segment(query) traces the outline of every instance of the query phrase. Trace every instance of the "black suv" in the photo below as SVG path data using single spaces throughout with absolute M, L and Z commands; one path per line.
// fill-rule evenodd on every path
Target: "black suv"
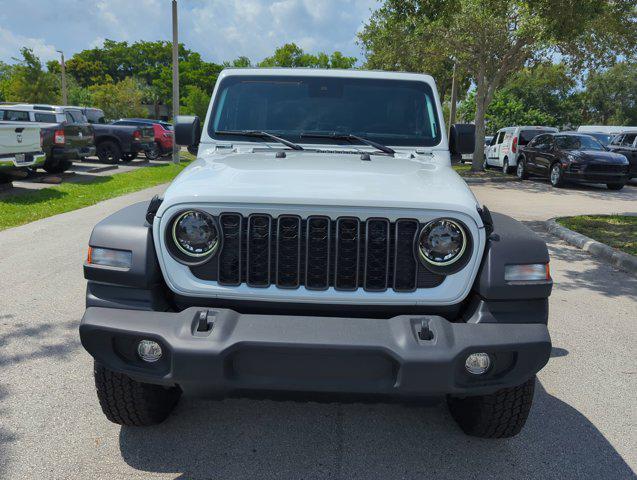
M 605 183 L 610 190 L 621 190 L 629 178 L 629 162 L 625 156 L 617 153 L 611 152 L 592 136 L 587 134 L 563 132 L 539 135 L 522 148 L 516 171 L 518 178 L 525 179 L 532 174 L 547 178 L 554 187 L 560 187 L 569 182 L 592 183 Z
M 624 155 L 628 160 L 630 164 L 629 177 L 633 178 L 637 177 L 637 130 L 633 130 L 629 131 L 623 132 L 613 138 L 607 148 L 616 153 Z

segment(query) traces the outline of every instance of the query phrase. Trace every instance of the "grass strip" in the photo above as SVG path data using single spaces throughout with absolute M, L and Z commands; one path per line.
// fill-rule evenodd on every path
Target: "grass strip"
M 629 254 L 633 255 L 637 255 L 637 216 L 613 215 L 585 215 L 583 216 L 566 217 L 556 219 L 557 223 L 565 227 L 605 244 Z
M 93 205 L 101 201 L 169 182 L 188 165 L 194 157 L 186 153 L 182 153 L 182 163 L 176 165 L 168 162 L 164 165 L 142 167 L 133 171 L 107 176 L 96 176 L 89 182 L 67 182 L 53 187 L 0 197 L 0 230 L 21 225 L 54 215 Z

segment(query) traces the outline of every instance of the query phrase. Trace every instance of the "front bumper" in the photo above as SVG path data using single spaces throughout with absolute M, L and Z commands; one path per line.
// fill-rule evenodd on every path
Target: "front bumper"
M 547 326 L 543 324 L 490 324 L 452 323 L 439 316 L 401 316 L 385 319 L 253 315 L 241 314 L 229 309 L 208 309 L 211 328 L 208 332 L 197 332 L 198 316 L 204 309 L 193 306 L 179 313 L 88 307 L 80 325 L 81 340 L 85 349 L 101 364 L 143 382 L 164 385 L 178 385 L 185 391 L 204 395 L 242 391 L 302 391 L 375 394 L 408 397 L 435 397 L 447 394 L 472 395 L 491 393 L 501 388 L 521 384 L 542 368 L 548 360 L 551 348 Z M 473 376 L 464 369 L 465 358 L 472 352 L 488 352 L 494 364 L 484 376 Z M 164 353 L 160 361 L 148 365 L 136 356 L 136 346 L 140 339 L 150 339 L 160 342 Z M 424 320 L 433 334 L 432 340 L 422 340 L 418 334 Z
M 621 183 L 625 184 L 630 178 L 627 168 L 625 171 L 613 171 L 609 169 L 608 171 L 592 171 L 587 168 L 575 172 L 569 170 L 565 171 L 565 179 L 575 182 L 596 183 Z

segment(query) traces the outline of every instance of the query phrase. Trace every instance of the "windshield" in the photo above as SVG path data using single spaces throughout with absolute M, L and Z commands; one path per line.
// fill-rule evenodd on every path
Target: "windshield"
M 518 145 L 523 146 L 528 144 L 532 139 L 541 134 L 554 133 L 554 130 L 521 130 L 519 137 Z
M 592 137 L 588 135 L 569 135 L 567 136 L 556 136 L 556 144 L 559 149 L 564 150 L 596 150 L 600 151 L 605 150 L 602 144 Z
M 613 135 L 602 133 L 588 133 L 586 134 L 593 137 L 597 140 L 604 146 L 609 145 L 613 137 Z
M 436 107 L 431 89 L 426 83 L 413 81 L 291 76 L 232 76 L 222 80 L 213 108 L 209 130 L 209 135 L 217 140 L 228 141 L 228 137 L 217 135 L 216 131 L 264 131 L 287 139 L 296 143 L 334 143 L 334 138 L 308 138 L 301 134 L 322 133 L 354 134 L 385 145 L 432 146 L 439 144 L 441 137 Z M 239 139 L 250 141 L 269 141 L 264 138 L 247 137 Z

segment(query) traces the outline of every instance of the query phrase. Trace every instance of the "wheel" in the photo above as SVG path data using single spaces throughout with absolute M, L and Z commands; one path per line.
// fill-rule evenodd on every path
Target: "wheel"
M 165 420 L 175 407 L 181 395 L 180 389 L 176 387 L 169 388 L 138 382 L 125 375 L 110 370 L 94 362 L 94 375 L 97 394 L 102 411 L 111 422 L 122 425 L 133 426 L 146 426 L 158 424 Z
M 489 395 L 459 398 L 455 397 L 449 397 L 447 402 L 451 414 L 462 430 L 469 435 L 484 438 L 507 438 L 517 435 L 525 424 L 532 405 L 535 383 L 535 375 L 530 380 L 517 387 L 505 388 Z
M 137 158 L 139 154 L 135 153 L 122 153 L 121 155 L 121 159 L 125 161 L 131 161 Z
M 48 173 L 52 174 L 63 173 L 71 167 L 72 163 L 70 160 L 55 160 L 47 158 L 42 168 Z
M 518 160 L 518 163 L 516 169 L 516 173 L 517 177 L 521 180 L 524 180 L 528 178 L 528 173 L 526 169 L 525 160 L 523 157 Z
M 562 187 L 564 183 L 563 176 L 563 171 L 561 166 L 559 163 L 555 163 L 551 166 L 550 175 L 550 182 L 552 186 L 557 187 Z
M 485 170 L 489 169 L 489 166 L 486 155 L 485 154 L 483 161 L 483 170 Z
M 198 153 L 199 145 L 190 145 L 192 146 L 188 146 L 187 149 L 189 153 L 196 156 Z
M 505 175 L 509 173 L 510 168 L 509 166 L 509 162 L 507 158 L 505 158 L 503 162 L 502 169 L 502 173 L 505 174 Z
M 145 155 L 147 159 L 152 160 L 158 159 L 160 155 L 160 151 L 157 145 L 154 145 L 153 147 L 145 151 Z
M 624 184 L 622 183 L 608 183 L 607 186 L 608 189 L 617 191 L 622 189 L 624 186 Z
M 121 150 L 118 144 L 112 141 L 104 141 L 97 145 L 97 155 L 99 159 L 102 163 L 111 164 L 116 164 L 121 160 L 122 156 Z

